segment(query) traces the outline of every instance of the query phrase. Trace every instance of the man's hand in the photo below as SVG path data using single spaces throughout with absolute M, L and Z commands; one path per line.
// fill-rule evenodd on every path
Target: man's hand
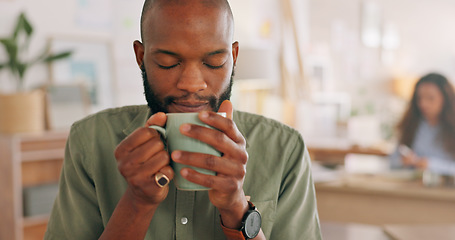
M 167 119 L 165 113 L 157 113 L 148 120 L 146 126 L 138 129 L 131 134 L 118 145 L 115 151 L 115 156 L 117 160 L 119 170 L 128 183 L 127 189 L 117 205 L 100 239 L 144 239 L 148 228 L 158 206 L 166 197 L 169 191 L 169 186 L 159 187 L 155 181 L 155 174 L 160 172 L 166 175 L 169 179 L 173 179 L 174 173 L 172 169 L 169 165 L 170 161 L 169 155 L 164 148 L 164 144 L 161 140 L 160 135 L 153 129 L 147 127 L 153 125 L 163 126 Z
M 219 209 L 224 226 L 231 228 L 239 228 L 244 214 L 248 208 L 248 204 L 243 189 L 243 185 L 248 157 L 246 149 L 246 141 L 236 126 L 232 119 L 233 109 L 230 101 L 224 101 L 220 107 L 219 112 L 226 112 L 226 118 L 223 117 L 213 112 L 201 112 L 199 115 L 200 120 L 216 129 L 211 129 L 195 125 L 183 124 L 180 129 L 183 135 L 197 139 L 210 145 L 222 153 L 222 157 L 217 157 L 212 155 L 179 151 L 174 151 L 171 156 L 174 161 L 188 165 L 215 171 L 217 176 L 201 174 L 194 170 L 187 168 L 182 169 L 181 173 L 183 177 L 192 182 L 211 188 L 209 191 L 209 198 L 213 205 Z
M 170 179 L 174 178 L 174 173 L 171 167 L 169 166 L 170 160 L 168 152 L 164 148 L 164 144 L 161 139 L 159 133 L 155 130 L 147 127 L 153 125 L 164 126 L 167 120 L 165 113 L 157 113 L 148 120 L 146 126 L 138 129 L 121 142 L 117 147 L 115 151 L 115 156 L 117 160 L 119 170 L 126 180 L 128 184 L 128 188 L 125 194 L 129 195 L 130 199 L 136 204 L 140 204 L 144 206 L 156 206 L 165 199 L 169 191 L 169 186 L 159 187 L 155 181 L 155 175 L 159 172 L 163 173 Z

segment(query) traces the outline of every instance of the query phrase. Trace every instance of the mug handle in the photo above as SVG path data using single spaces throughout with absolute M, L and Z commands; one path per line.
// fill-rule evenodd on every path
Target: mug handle
M 166 131 L 166 129 L 162 127 L 154 125 L 148 127 L 154 129 L 159 132 L 161 136 L 161 140 L 162 140 L 165 146 L 165 149 L 167 149 Z
M 160 133 L 163 138 L 166 138 L 166 132 L 165 128 L 159 126 L 153 125 L 152 125 L 148 127 L 156 130 Z

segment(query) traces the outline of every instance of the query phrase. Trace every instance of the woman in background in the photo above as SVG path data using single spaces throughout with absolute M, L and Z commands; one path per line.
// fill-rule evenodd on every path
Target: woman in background
M 408 168 L 427 169 L 432 172 L 443 175 L 455 175 L 455 97 L 454 88 L 444 76 L 436 73 L 430 73 L 419 80 L 416 84 L 412 99 L 406 112 L 398 126 L 399 134 L 399 145 L 396 152 L 391 155 L 391 168 Z

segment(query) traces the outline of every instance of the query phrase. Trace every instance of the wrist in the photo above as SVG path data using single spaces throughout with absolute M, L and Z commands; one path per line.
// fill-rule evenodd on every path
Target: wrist
M 122 200 L 128 204 L 133 212 L 141 214 L 142 213 L 146 215 L 149 214 L 153 214 L 158 207 L 159 204 L 157 204 L 151 203 L 143 199 L 139 198 L 133 193 L 132 189 L 128 187 L 124 195 Z
M 248 209 L 242 218 L 241 225 L 240 223 L 240 228 L 234 228 L 236 229 L 226 227 L 223 223 L 223 221 L 221 218 L 221 226 L 224 233 L 228 240 L 239 240 L 252 239 L 256 237 L 261 231 L 261 223 L 262 225 L 261 215 L 257 209 L 254 204 L 248 201 Z
M 249 207 L 247 200 L 245 198 L 245 201 L 241 201 L 237 206 L 232 207 L 228 209 L 218 209 L 220 213 L 220 218 L 223 226 L 227 228 L 234 229 L 240 229 L 242 222 L 243 217 L 247 211 L 248 211 Z

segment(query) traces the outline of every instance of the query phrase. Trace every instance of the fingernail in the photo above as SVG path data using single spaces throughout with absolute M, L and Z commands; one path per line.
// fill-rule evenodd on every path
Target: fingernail
M 182 131 L 186 132 L 190 131 L 191 127 L 189 124 L 182 124 Z
M 201 118 L 208 118 L 209 116 L 208 112 L 202 112 L 201 114 Z
M 186 169 L 182 169 L 180 173 L 183 177 L 189 176 L 188 175 L 188 170 Z
M 181 156 L 181 152 L 179 151 L 174 151 L 172 155 L 172 158 L 175 160 L 179 160 Z

